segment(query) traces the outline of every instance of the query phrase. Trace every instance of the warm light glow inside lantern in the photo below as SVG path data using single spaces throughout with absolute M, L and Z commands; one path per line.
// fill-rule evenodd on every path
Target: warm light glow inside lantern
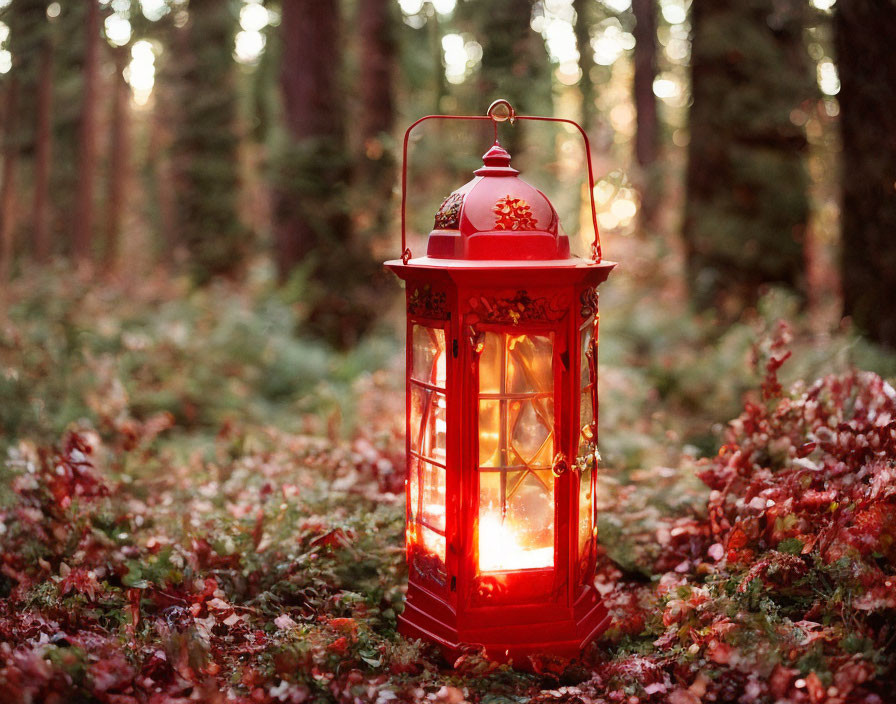
M 508 153 L 495 142 L 474 179 L 451 194 L 438 209 L 426 256 L 413 259 L 406 248 L 404 258 L 386 264 L 406 282 L 408 322 L 407 385 L 407 520 L 408 594 L 399 629 L 407 635 L 433 640 L 453 655 L 466 643 L 483 645 L 492 657 L 518 660 L 537 652 L 573 655 L 605 625 L 607 614 L 592 583 L 596 545 L 594 487 L 597 464 L 596 399 L 597 289 L 614 265 L 601 260 L 597 242 L 590 260 L 574 257 L 548 197 L 519 178 Z

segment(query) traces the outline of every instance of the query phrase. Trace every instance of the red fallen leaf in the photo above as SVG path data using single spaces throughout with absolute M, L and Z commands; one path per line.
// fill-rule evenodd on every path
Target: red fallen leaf
M 778 699 L 782 699 L 786 696 L 790 689 L 791 684 L 799 673 L 799 670 L 782 666 L 778 664 L 773 669 L 769 679 L 769 686 L 772 694 Z
M 817 442 L 807 442 L 800 446 L 797 451 L 797 458 L 805 458 L 815 450 L 817 446 Z
M 541 675 L 547 675 L 552 676 L 558 679 L 565 671 L 569 667 L 570 659 L 543 654 L 537 655 L 530 655 L 528 659 L 535 673 Z
M 342 547 L 348 546 L 355 536 L 341 529 L 333 529 L 323 535 L 316 538 L 309 544 L 312 546 L 319 546 Z
M 343 655 L 347 653 L 349 646 L 349 642 L 345 635 L 328 644 L 327 649 L 333 652 Z
M 122 689 L 131 682 L 134 672 L 127 660 L 121 653 L 113 653 L 103 657 L 89 667 L 88 674 L 93 685 L 94 690 L 100 693 L 104 693 Z
M 729 536 L 727 546 L 729 550 L 737 550 L 745 547 L 748 543 L 748 538 L 740 523 L 737 523 Z
M 328 624 L 333 628 L 342 632 L 355 636 L 358 629 L 358 624 L 354 618 L 333 618 L 328 621 Z
M 257 549 L 262 540 L 264 529 L 264 512 L 263 508 L 259 508 L 256 514 L 255 523 L 252 534 L 253 546 Z
M 813 670 L 806 678 L 806 685 L 812 704 L 819 704 L 825 700 L 826 696 L 825 688 L 817 674 Z
M 131 616 L 131 628 L 134 629 L 138 626 L 140 618 L 140 610 L 141 590 L 136 588 L 132 588 L 127 590 L 127 594 Z
M 189 601 L 199 604 L 203 603 L 211 598 L 216 590 L 218 589 L 218 583 L 214 577 L 207 577 L 204 581 L 204 587 L 202 591 L 196 594 L 191 595 L 188 597 Z
M 713 661 L 719 664 L 729 664 L 735 651 L 733 647 L 720 641 L 713 639 L 707 645 L 707 656 Z
M 91 570 L 79 567 L 71 570 L 61 581 L 59 585 L 59 592 L 61 597 L 71 592 L 75 592 L 87 596 L 90 601 L 94 601 L 101 588 L 95 573 Z

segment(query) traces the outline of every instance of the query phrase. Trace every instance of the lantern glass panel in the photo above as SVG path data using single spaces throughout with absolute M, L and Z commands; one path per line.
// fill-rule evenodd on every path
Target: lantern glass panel
M 444 570 L 446 523 L 445 466 L 447 458 L 447 412 L 445 352 L 445 333 L 443 328 L 431 328 L 416 324 L 412 326 L 412 355 L 409 387 L 410 447 L 411 461 L 409 467 L 408 516 L 413 528 L 408 532 L 415 544 L 439 560 L 432 565 L 432 558 L 419 558 L 426 563 L 428 573 L 442 574 Z
M 507 387 L 510 393 L 525 393 L 534 392 L 551 393 L 553 388 L 552 359 L 552 337 L 540 335 L 522 335 L 520 336 L 507 336 L 508 350 L 507 361 Z
M 447 404 L 445 394 L 428 388 L 412 384 L 411 389 L 411 411 L 410 415 L 411 443 L 411 452 L 444 464 L 446 455 L 446 412 Z
M 432 529 L 444 533 L 445 529 L 445 472 L 441 467 L 425 461 L 419 461 L 421 486 L 420 490 L 421 504 L 420 522 Z
M 578 527 L 580 559 L 585 563 L 589 559 L 593 536 L 594 522 L 594 499 L 593 494 L 595 459 L 594 414 L 594 396 L 596 389 L 593 343 L 594 320 L 590 319 L 583 327 L 581 333 L 580 406 L 578 459 L 577 463 L 580 470 L 578 507 L 579 513 Z
M 446 378 L 445 331 L 441 328 L 433 328 L 414 324 L 412 332 L 412 378 L 441 388 L 445 388 Z
M 436 574 L 444 575 L 444 565 L 446 553 L 446 541 L 445 536 L 424 526 L 419 526 L 419 542 L 426 552 L 430 553 L 438 558 L 442 564 L 436 567 Z
M 553 361 L 553 335 L 517 335 L 488 331 L 485 336 L 480 362 L 479 441 L 479 566 L 480 572 L 548 568 L 554 566 L 554 481 L 550 466 L 554 453 Z

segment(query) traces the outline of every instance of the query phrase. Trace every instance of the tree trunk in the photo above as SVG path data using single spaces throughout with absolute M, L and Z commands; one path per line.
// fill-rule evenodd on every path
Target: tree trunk
M 236 127 L 238 104 L 235 76 L 236 66 L 232 57 L 236 20 L 228 3 L 217 0 L 190 0 L 189 21 L 183 32 L 176 32 L 172 42 L 175 58 L 183 65 L 172 68 L 181 70 L 179 81 L 179 115 L 176 121 L 174 156 L 177 184 L 178 229 L 189 253 L 189 266 L 194 282 L 203 286 L 216 276 L 236 277 L 242 273 L 251 237 L 240 218 L 237 203 L 240 186 L 239 136 Z
M 478 24 L 481 28 L 480 42 L 483 50 L 479 87 L 483 102 L 482 111 L 496 98 L 506 98 L 519 114 L 552 114 L 550 64 L 542 36 L 531 29 L 532 12 L 534 3 L 530 0 L 494 0 L 488 3 L 478 3 Z M 504 145 L 512 155 L 519 156 L 524 145 L 522 124 L 518 123 L 512 129 L 506 130 L 502 138 Z
M 106 271 L 114 268 L 119 249 L 119 243 L 123 218 L 130 181 L 129 160 L 130 143 L 129 138 L 129 88 L 123 74 L 130 57 L 129 45 L 114 48 L 115 73 L 113 87 L 107 183 L 105 230 L 103 248 L 103 264 Z
M 656 50 L 657 41 L 656 0 L 632 0 L 632 7 L 636 22 L 633 34 L 636 42 L 634 50 L 634 99 L 637 119 L 636 128 L 635 152 L 637 161 L 642 167 L 651 166 L 656 160 L 658 135 L 656 98 L 653 91 L 653 84 L 657 73 Z
M 18 119 L 18 96 L 19 88 L 17 78 L 14 76 L 9 79 L 6 94 L 5 119 L 3 138 L 3 155 L 2 184 L 0 184 L 0 282 L 5 282 L 8 277 L 11 266 L 17 212 L 15 182 L 18 158 L 18 148 L 15 140 L 15 136 Z
M 339 4 L 337 0 L 284 0 L 282 10 L 281 33 L 283 45 L 280 83 L 287 129 L 295 152 L 288 167 L 296 168 L 294 184 L 300 186 L 298 194 L 281 187 L 276 208 L 278 224 L 277 234 L 278 268 L 281 280 L 287 280 L 301 260 L 330 238 L 345 238 L 347 222 L 344 214 L 334 211 L 328 192 L 345 182 L 344 141 L 345 135 L 343 106 L 339 97 L 340 33 Z M 313 216 L 316 207 L 320 217 Z
M 447 80 L 445 74 L 445 68 L 443 62 L 442 32 L 440 20 L 437 13 L 434 9 L 427 22 L 431 54 L 434 70 L 433 101 L 432 114 L 442 114 L 442 101 L 448 94 Z
M 815 94 L 815 78 L 802 38 L 806 8 L 803 0 L 747 0 L 733 4 L 727 0 L 701 0 L 692 4 L 692 98 L 684 234 L 690 290 L 698 307 L 718 306 L 726 316 L 735 316 L 758 299 L 765 284 L 780 284 L 799 292 L 804 278 L 803 240 L 808 216 L 807 175 L 804 160 L 807 144 L 803 130 L 792 123 L 790 114 Z
M 573 0 L 573 6 L 576 16 L 574 28 L 579 56 L 579 67 L 582 73 L 579 83 L 582 102 L 581 113 L 581 124 L 587 133 L 590 129 L 595 107 L 594 102 L 595 98 L 593 82 L 591 75 L 594 64 L 593 51 L 591 45 L 591 14 L 589 10 L 595 0 Z
M 896 349 L 896 320 L 887 307 L 896 299 L 896 139 L 896 59 L 892 46 L 896 33 L 896 4 L 890 0 L 839 0 L 835 6 L 835 40 L 841 89 L 838 95 L 842 141 L 842 235 L 841 260 L 844 313 L 851 316 L 857 328 L 876 342 Z
M 366 203 L 362 215 L 368 240 L 385 234 L 390 217 L 392 202 L 392 193 L 396 174 L 392 140 L 395 115 L 393 88 L 397 49 L 393 31 L 392 0 L 361 0 L 359 7 L 360 52 L 362 59 L 359 72 L 361 105 L 359 120 L 361 152 L 357 162 L 358 166 L 359 185 Z
M 88 0 L 83 75 L 84 79 L 80 119 L 77 195 L 73 243 L 73 253 L 77 259 L 88 260 L 92 258 L 93 231 L 95 211 L 94 202 L 94 189 L 97 167 L 97 99 L 99 84 L 100 12 L 98 0 Z
M 49 188 L 52 153 L 53 131 L 52 127 L 53 97 L 53 67 L 54 53 L 52 37 L 47 33 L 42 48 L 37 97 L 37 120 L 35 140 L 34 188 L 32 213 L 33 227 L 33 255 L 37 261 L 44 262 L 50 257 L 52 250 L 49 229 Z
M 287 281 L 301 262 L 306 281 L 307 329 L 341 348 L 351 346 L 376 318 L 377 300 L 374 266 L 367 247 L 354 239 L 347 203 L 348 168 L 345 117 L 340 80 L 342 49 L 339 0 L 285 0 L 282 6 L 281 36 L 283 45 L 280 79 L 288 142 L 277 163 L 275 203 L 275 224 L 278 272 L 282 281 Z

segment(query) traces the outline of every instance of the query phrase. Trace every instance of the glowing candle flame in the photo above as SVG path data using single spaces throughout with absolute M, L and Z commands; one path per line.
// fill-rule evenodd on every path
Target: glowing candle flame
M 513 530 L 506 521 L 502 522 L 497 512 L 486 512 L 481 515 L 479 529 L 479 567 L 482 572 L 529 569 L 550 567 L 553 565 L 554 551 L 552 546 L 535 548 L 527 548 L 521 541 L 521 532 Z

